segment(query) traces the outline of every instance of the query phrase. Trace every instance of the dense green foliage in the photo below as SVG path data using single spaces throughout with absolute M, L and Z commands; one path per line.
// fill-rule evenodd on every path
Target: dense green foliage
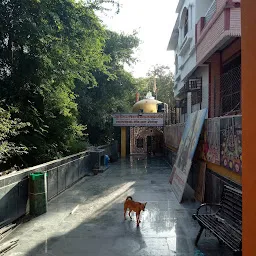
M 17 109 L 13 108 L 8 108 L 7 110 L 1 107 L 0 108 L 0 142 L 1 140 L 0 149 L 0 164 L 4 164 L 10 159 L 15 156 L 22 155 L 28 152 L 28 150 L 25 146 L 18 144 L 16 144 L 11 140 L 20 134 L 21 133 L 26 131 L 24 128 L 28 127 L 30 125 L 27 123 L 23 123 L 17 118 L 12 118 L 12 114 L 17 112 Z
M 135 36 L 128 36 L 108 33 L 95 14 L 95 10 L 106 10 L 108 4 L 115 5 L 115 1 L 92 1 L 82 2 L 70 0 L 29 0 L 25 2 L 17 0 L 1 0 L 0 5 L 0 99 L 4 99 L 5 110 L 1 108 L 1 120 L 0 133 L 5 135 L 0 138 L 1 144 L 0 153 L 3 160 L 11 160 L 10 165 L 15 163 L 26 166 L 43 162 L 84 149 L 86 145 L 85 129 L 88 124 L 90 129 L 94 126 L 99 129 L 105 129 L 104 121 L 97 120 L 97 115 L 92 118 L 90 104 L 79 104 L 81 115 L 79 115 L 77 104 L 82 102 L 84 92 L 92 90 L 91 101 L 99 103 L 99 108 L 106 109 L 102 113 L 98 112 L 98 116 L 103 120 L 109 120 L 109 112 L 118 108 L 118 103 L 115 102 L 116 107 L 111 105 L 116 90 L 116 99 L 120 96 L 122 89 L 118 87 L 120 83 L 118 79 L 122 77 L 124 89 L 127 83 L 132 83 L 132 77 L 122 69 L 122 63 L 132 61 L 132 48 L 136 46 L 138 41 Z M 19 133 L 18 122 L 27 124 L 26 133 Z M 12 106 L 18 110 L 11 114 L 6 106 Z M 100 92 L 96 92 L 92 89 L 99 84 Z M 122 42 L 121 48 L 116 41 L 119 37 Z M 80 88 L 81 93 L 75 94 L 75 88 Z M 112 96 L 105 91 L 111 87 Z M 13 158 L 14 151 L 20 158 Z M 10 129 L 15 127 L 16 122 L 16 132 Z M 11 128 L 7 126 L 7 121 L 11 124 Z M 26 155 L 20 155 L 25 152 L 30 152 Z M 101 90 L 106 83 L 106 88 Z
M 115 33 L 116 32 L 107 31 L 106 43 L 104 49 L 104 53 L 110 58 L 110 62 L 107 64 L 108 68 L 112 75 L 110 79 L 105 73 L 100 71 L 94 72 L 94 76 L 98 84 L 98 87 L 87 87 L 82 83 L 77 83 L 76 93 L 80 96 L 77 99 L 80 115 L 80 120 L 82 124 L 87 125 L 90 143 L 95 144 L 109 143 L 114 137 L 114 129 L 112 125 L 112 118 L 110 114 L 120 112 L 129 112 L 135 100 L 136 86 L 136 79 L 133 78 L 130 73 L 126 72 L 123 67 L 124 63 L 130 64 L 130 63 L 134 62 L 133 56 L 133 52 L 140 42 L 135 35 L 127 35 Z
M 108 31 L 96 15 L 95 11 L 105 11 L 113 7 L 118 13 L 120 5 L 114 0 L 88 0 L 84 1 L 66 0 L 0 0 L 0 136 L 0 170 L 9 166 L 17 165 L 30 166 L 84 150 L 89 143 L 94 144 L 106 143 L 115 138 L 112 123 L 111 114 L 117 112 L 128 112 L 134 103 L 136 90 L 146 94 L 149 79 L 136 79 L 124 69 L 124 63 L 129 65 L 135 61 L 133 56 L 134 50 L 140 45 L 136 34 L 128 35 Z
M 155 96 L 157 96 L 157 99 L 165 103 L 167 103 L 169 108 L 173 107 L 174 105 L 173 83 L 173 75 L 170 70 L 171 69 L 167 66 L 161 65 L 156 65 L 148 72 L 149 80 L 149 88 L 153 88 L 150 90 L 153 90 L 154 78 L 155 76 L 155 80 L 157 89 Z
M 84 127 L 78 124 L 77 119 L 78 114 L 74 91 L 75 85 L 74 81 L 78 80 L 86 84 L 96 85 L 97 83 L 93 75 L 94 70 L 98 70 L 107 75 L 108 73 L 105 63 L 109 62 L 109 57 L 102 52 L 105 42 L 105 30 L 90 5 L 86 5 L 70 0 L 46 0 L 42 1 L 28 0 L 25 5 L 23 1 L 16 0 L 8 1 L 0 1 L 0 82 L 0 98 L 5 100 L 5 104 L 15 106 L 19 110 L 14 117 L 20 118 L 23 122 L 30 123 L 28 133 L 17 135 L 13 141 L 25 145 L 29 150 L 29 156 L 22 158 L 25 165 L 30 165 L 49 160 L 72 152 L 72 147 L 77 139 L 82 139 Z

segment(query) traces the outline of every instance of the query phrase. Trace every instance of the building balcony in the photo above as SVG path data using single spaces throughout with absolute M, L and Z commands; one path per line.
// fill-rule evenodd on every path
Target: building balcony
M 198 65 L 202 64 L 216 51 L 221 49 L 233 39 L 241 36 L 241 17 L 240 0 L 215 0 L 212 4 L 207 12 L 204 17 L 202 17 L 196 25 L 196 47 L 197 63 Z
M 202 89 L 202 77 L 197 77 L 195 78 L 190 78 L 189 81 L 188 79 L 184 85 L 184 89 L 186 93 L 188 92 L 201 91 Z
M 180 81 L 181 75 L 180 71 L 179 71 L 175 74 L 174 79 L 174 81 L 178 81 L 176 82 Z
M 192 32 L 191 30 L 189 31 L 188 32 L 184 38 L 182 43 L 180 47 L 179 56 L 184 56 L 188 50 L 189 50 L 192 39 Z

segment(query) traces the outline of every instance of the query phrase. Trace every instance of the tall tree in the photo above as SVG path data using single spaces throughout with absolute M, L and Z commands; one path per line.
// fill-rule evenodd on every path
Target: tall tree
M 77 99 L 82 124 L 87 125 L 89 138 L 92 144 L 97 144 L 109 142 L 114 137 L 114 129 L 112 126 L 112 121 L 111 114 L 118 112 L 129 112 L 134 101 L 136 89 L 136 80 L 129 73 L 124 70 L 124 65 L 125 63 L 129 64 L 135 61 L 133 57 L 134 51 L 139 44 L 139 41 L 136 34 L 129 35 L 119 34 L 115 32 L 107 31 L 107 36 L 104 49 L 104 53 L 110 58 L 110 62 L 108 64 L 108 71 L 111 72 L 111 78 L 102 72 L 97 71 L 93 74 L 99 86 L 90 88 L 84 87 L 83 83 L 77 83 L 76 93 L 80 96 Z
M 12 115 L 18 111 L 18 110 L 12 107 L 10 107 L 6 109 L 1 106 L 0 109 L 0 165 L 2 166 L 6 166 L 7 168 L 11 165 L 10 164 L 9 160 L 13 158 L 14 157 L 19 157 L 24 154 L 28 153 L 28 149 L 23 145 L 19 144 L 13 142 L 13 139 L 21 133 L 26 132 L 25 128 L 29 126 L 29 123 L 23 123 L 17 118 L 13 118 Z M 0 105 L 4 105 L 3 103 Z M 0 172 L 2 171 L 1 169 Z
M 100 1 L 46 0 L 42 1 L 34 0 L 21 1 L 17 0 L 0 0 L 0 99 L 5 99 L 6 103 L 19 109 L 12 118 L 19 118 L 22 122 L 29 123 L 28 133 L 19 135 L 15 137 L 17 143 L 21 143 L 30 149 L 28 157 L 23 158 L 24 163 L 28 165 L 46 161 L 71 152 L 71 147 L 77 139 L 83 136 L 84 127 L 78 124 L 77 120 L 78 112 L 75 100 L 76 96 L 73 91 L 75 87 L 74 81 L 79 81 L 85 85 L 93 86 L 97 84 L 94 74 L 97 70 L 108 77 L 109 73 L 105 64 L 111 59 L 103 51 L 105 40 L 105 31 L 99 20 L 94 13 L 94 9 L 101 9 L 101 4 L 105 2 L 115 3 L 112 1 Z
M 157 90 L 156 90 L 155 94 L 157 97 L 157 99 L 165 103 L 167 103 L 169 108 L 173 107 L 174 106 L 173 81 L 173 75 L 168 66 L 160 65 L 154 65 L 149 71 L 147 75 L 148 75 L 149 79 L 149 86 L 153 91 L 154 83 L 155 82 Z

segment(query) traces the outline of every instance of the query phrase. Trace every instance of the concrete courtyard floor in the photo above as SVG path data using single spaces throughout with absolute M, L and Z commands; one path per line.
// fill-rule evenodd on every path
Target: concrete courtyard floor
M 7 240 L 19 238 L 19 245 L 4 255 L 11 256 L 20 255 L 33 256 L 37 255 L 76 256 L 82 255 L 97 256 L 114 256 L 118 255 L 149 256 L 196 255 L 194 242 L 200 226 L 191 218 L 199 203 L 188 203 L 179 204 L 176 199 L 168 182 L 171 170 L 164 158 L 150 158 L 134 156 L 111 164 L 110 168 L 105 172 L 96 176 L 86 177 L 58 197 L 50 201 L 47 213 L 22 224 L 12 233 L 8 236 Z M 132 196 L 135 201 L 147 202 L 146 210 L 141 217 L 141 225 L 137 229 L 134 214 L 132 221 L 123 219 L 123 202 L 127 196 Z M 206 255 L 231 255 L 227 249 L 220 246 L 217 240 L 213 237 L 203 233 L 198 248 Z

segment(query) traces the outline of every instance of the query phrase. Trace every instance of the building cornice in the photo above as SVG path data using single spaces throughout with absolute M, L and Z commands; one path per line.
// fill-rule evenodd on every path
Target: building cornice
M 174 27 L 172 31 L 172 32 L 168 45 L 167 50 L 175 50 L 178 43 L 179 34 L 178 23 L 178 18 L 177 16 L 176 21 Z
M 176 13 L 180 13 L 181 10 L 184 4 L 185 0 L 179 0 L 176 10 Z

